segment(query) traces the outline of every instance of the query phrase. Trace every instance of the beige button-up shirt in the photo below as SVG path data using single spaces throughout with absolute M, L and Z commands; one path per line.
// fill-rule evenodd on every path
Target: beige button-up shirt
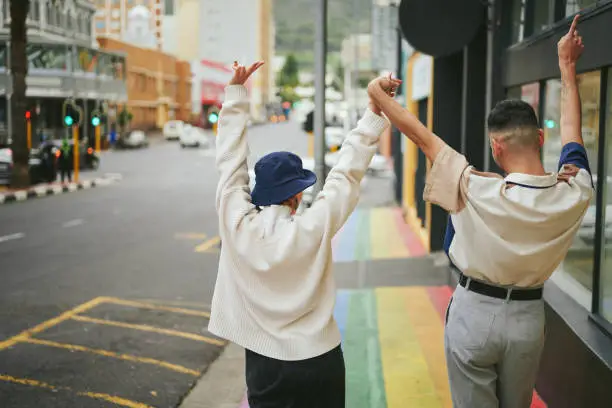
M 527 287 L 540 286 L 548 279 L 564 258 L 581 223 L 593 194 L 593 187 L 587 158 L 583 147 L 576 143 L 569 143 L 562 151 L 559 172 L 541 176 L 513 173 L 504 178 L 496 174 L 478 172 L 471 167 L 464 156 L 447 146 L 438 154 L 429 174 L 424 192 L 424 199 L 440 206 L 451 213 L 447 235 L 446 249 L 450 259 L 461 272 L 472 278 L 504 286 Z

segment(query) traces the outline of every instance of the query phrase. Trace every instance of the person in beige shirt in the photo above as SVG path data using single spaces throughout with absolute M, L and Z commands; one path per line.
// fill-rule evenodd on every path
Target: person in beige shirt
M 433 164 L 425 186 L 424 199 L 440 206 L 451 214 L 445 241 L 445 251 L 460 273 L 459 284 L 447 308 L 445 331 L 445 350 L 452 398 L 454 407 L 478 407 L 529 408 L 544 342 L 545 322 L 542 286 L 564 258 L 581 223 L 594 192 L 589 165 L 581 134 L 581 108 L 576 76 L 576 63 L 583 50 L 582 38 L 577 34 L 577 15 L 569 31 L 557 44 L 562 83 L 561 137 L 563 146 L 557 173 L 546 173 L 541 160 L 544 137 L 533 108 L 523 100 L 500 101 L 489 114 L 487 122 L 493 157 L 506 176 L 476 171 L 467 160 L 424 126 L 412 115 L 386 94 L 385 90 L 397 85 L 397 81 L 390 78 L 380 78 L 370 83 L 368 91 L 371 98 L 391 121 L 421 149 Z

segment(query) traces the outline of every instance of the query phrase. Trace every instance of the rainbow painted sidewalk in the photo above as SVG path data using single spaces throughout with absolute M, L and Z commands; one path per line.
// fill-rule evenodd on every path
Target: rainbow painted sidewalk
M 338 290 L 335 314 L 341 333 L 346 365 L 347 396 L 346 408 L 452 408 L 446 370 L 443 345 L 443 325 L 445 310 L 453 290 L 449 286 L 437 287 L 392 287 L 358 290 Z M 547 407 L 535 393 L 532 408 L 543 408 Z M 244 399 L 240 408 L 248 408 L 248 403 Z
M 426 251 L 418 237 L 405 222 L 402 216 L 401 209 L 390 207 L 381 207 L 368 209 L 358 209 L 354 211 L 340 231 L 335 236 L 333 242 L 333 250 L 334 262 L 342 262 L 405 258 L 425 255 Z

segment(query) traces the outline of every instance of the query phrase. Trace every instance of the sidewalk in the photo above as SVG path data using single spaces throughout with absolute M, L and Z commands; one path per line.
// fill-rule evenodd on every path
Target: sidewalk
M 121 174 L 108 173 L 103 176 L 87 179 L 83 179 L 78 182 L 66 183 L 45 183 L 32 186 L 26 189 L 21 189 L 17 190 L 5 188 L 0 188 L 0 204 L 15 202 L 73 192 L 80 190 L 109 185 L 121 180 Z

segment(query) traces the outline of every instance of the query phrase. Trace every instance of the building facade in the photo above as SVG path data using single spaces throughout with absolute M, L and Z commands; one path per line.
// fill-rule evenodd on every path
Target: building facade
M 98 38 L 98 42 L 104 50 L 124 53 L 126 57 L 127 100 L 125 104 L 133 117 L 130 128 L 145 130 L 160 128 L 169 120 L 175 119 L 189 121 L 191 112 L 191 92 L 192 78 L 190 64 L 175 57 L 153 49 L 143 48 L 111 38 Z M 123 106 L 117 106 L 116 111 L 120 110 Z
M 96 8 L 94 27 L 96 37 L 112 38 L 145 47 L 155 48 L 159 50 L 163 49 L 163 24 L 165 12 L 166 1 L 162 0 L 92 0 Z
M 105 52 L 92 47 L 95 43 L 92 27 L 95 10 L 93 3 L 88 0 L 66 0 L 62 2 L 47 0 L 31 0 L 29 14 L 27 19 L 28 31 L 28 43 L 26 51 L 28 60 L 28 74 L 26 81 L 27 108 L 31 111 L 34 137 L 33 146 L 42 138 L 55 138 L 63 136 L 66 130 L 62 122 L 61 104 L 68 98 L 72 98 L 84 109 L 85 119 L 80 128 L 80 136 L 87 138 L 93 134 L 93 129 L 87 121 L 88 114 L 95 108 L 103 105 L 109 101 L 122 101 L 126 99 L 125 58 L 121 53 Z M 12 132 L 11 125 L 11 103 L 12 81 L 8 67 L 10 20 L 10 1 L 2 0 L 0 6 L 0 96 L 0 142 L 6 143 Z
M 406 61 L 406 107 L 455 149 L 463 153 L 476 168 L 487 171 L 499 171 L 492 159 L 485 127 L 487 112 L 497 101 L 508 98 L 522 99 L 534 107 L 546 137 L 542 157 L 546 170 L 555 172 L 561 148 L 559 123 L 561 86 L 556 43 L 567 31 L 575 13 L 580 12 L 581 16 L 578 28 L 585 44 L 585 51 L 578 65 L 582 112 L 583 137 L 591 165 L 596 193 L 567 256 L 545 287 L 547 337 L 536 389 L 549 406 L 586 407 L 612 407 L 612 252 L 612 48 L 608 45 L 612 34 L 612 0 L 494 0 L 490 14 L 497 24 L 489 25 L 484 20 L 478 33 L 463 50 L 447 56 L 434 58 L 417 52 Z M 421 229 L 423 242 L 433 251 L 441 249 L 448 215 L 442 209 L 422 201 L 424 182 L 431 165 L 408 140 L 403 153 L 404 168 L 402 188 L 402 203 L 408 221 Z

